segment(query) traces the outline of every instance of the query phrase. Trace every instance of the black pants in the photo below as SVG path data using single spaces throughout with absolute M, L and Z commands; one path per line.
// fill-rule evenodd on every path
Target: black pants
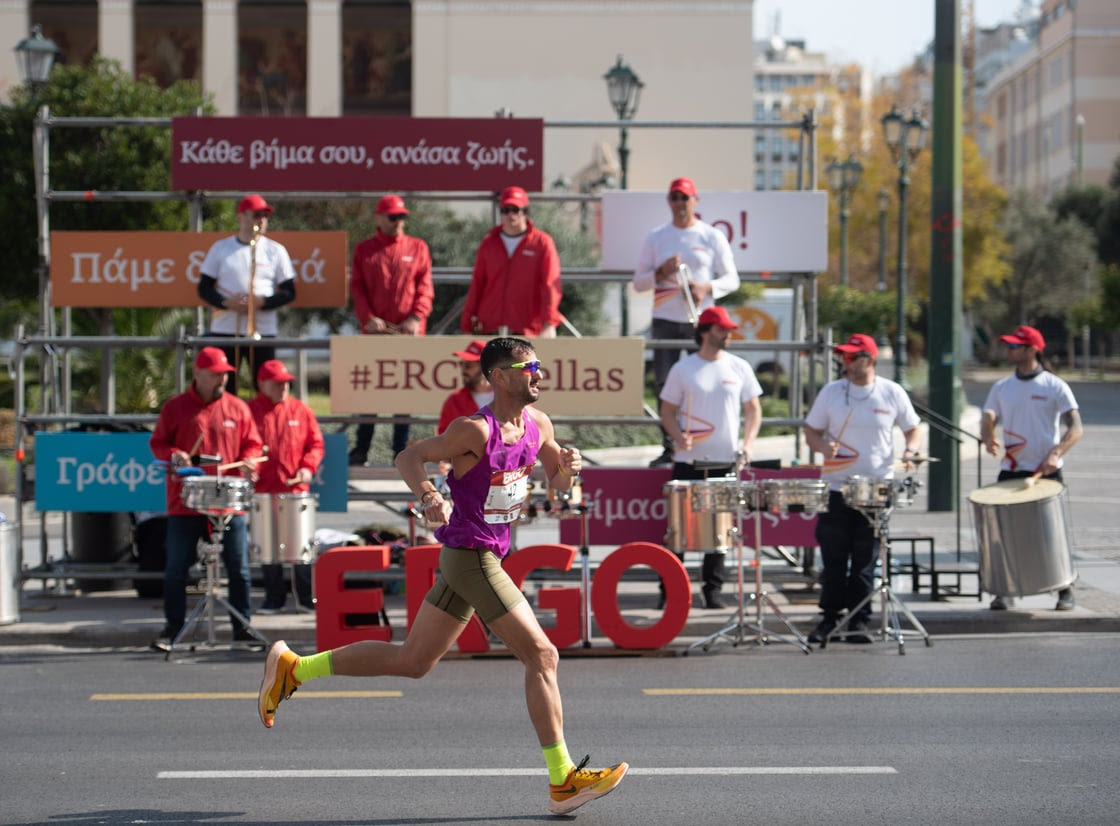
M 364 423 L 358 425 L 355 444 L 352 453 L 356 456 L 360 456 L 364 461 L 368 456 L 375 430 L 374 423 Z M 394 457 L 407 446 L 410 430 L 409 424 L 394 424 L 391 443 L 392 452 Z
M 262 577 L 265 594 L 264 607 L 277 610 L 284 607 L 291 589 L 291 583 L 285 575 L 286 568 L 283 564 L 261 564 Z M 292 569 L 298 603 L 307 609 L 313 607 L 311 566 L 307 564 L 293 564 Z
M 655 383 L 655 394 L 658 399 L 658 407 L 660 413 L 660 395 L 672 366 L 680 359 L 683 352 L 694 352 L 698 349 L 695 343 L 695 328 L 688 322 L 676 322 L 654 318 L 651 323 L 651 338 L 658 340 L 682 339 L 682 349 L 653 349 L 653 367 Z M 674 446 L 667 432 L 661 427 L 664 452 L 671 456 L 674 452 Z
M 815 535 L 820 549 L 822 562 L 820 607 L 826 619 L 837 621 L 843 611 L 852 611 L 872 590 L 874 582 L 874 567 L 879 548 L 871 523 L 863 513 L 846 505 L 841 491 L 830 491 L 828 512 L 819 514 Z M 870 600 L 851 621 L 868 621 L 872 612 Z

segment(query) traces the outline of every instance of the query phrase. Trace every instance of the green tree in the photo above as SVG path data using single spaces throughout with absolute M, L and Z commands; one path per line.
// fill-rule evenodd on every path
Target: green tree
M 1096 268 L 1095 239 L 1093 232 L 1075 217 L 1058 218 L 1052 210 L 1024 190 L 1012 195 L 1002 221 L 1010 251 L 1008 257 L 1011 273 L 1006 279 L 990 288 L 986 297 L 975 303 L 979 322 L 985 327 L 990 341 L 996 340 L 997 331 L 1023 324 L 1030 324 L 1045 316 L 1066 317 L 1074 304 L 1086 298 L 1088 277 Z
M 4 321 L 38 328 L 39 300 L 37 232 L 32 145 L 33 123 L 38 106 L 48 106 L 53 117 L 158 117 L 214 111 L 195 83 L 181 82 L 162 90 L 149 78 L 134 79 L 115 61 L 97 57 L 87 66 L 61 65 L 54 68 L 49 81 L 34 97 L 25 86 L 14 89 L 11 104 L 0 108 L 0 151 L 6 173 L 0 180 L 0 220 L 6 228 L 0 248 L 8 269 L 0 284 L 0 298 L 8 309 Z M 170 129 L 158 126 L 116 127 L 55 128 L 50 131 L 50 187 L 58 191 L 169 191 Z M 82 202 L 53 202 L 50 206 L 50 230 L 118 230 L 183 229 L 187 226 L 187 205 L 178 200 L 115 202 L 94 197 Z M 76 334 L 111 334 L 118 329 L 136 335 L 150 335 L 166 314 L 163 310 L 130 311 L 97 309 L 73 311 L 74 329 Z M 155 357 L 161 366 L 150 379 L 117 367 L 118 398 L 147 399 L 153 394 L 130 386 L 134 379 L 142 384 L 153 382 L 157 394 L 171 384 L 170 353 Z M 78 358 L 74 381 L 79 399 L 96 399 L 89 386 L 97 378 L 91 362 Z M 99 407 L 100 403 L 92 400 L 88 406 Z

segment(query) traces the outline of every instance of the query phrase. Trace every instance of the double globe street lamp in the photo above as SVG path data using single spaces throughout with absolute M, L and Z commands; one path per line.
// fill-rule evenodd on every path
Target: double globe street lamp
M 894 357 L 895 381 L 907 388 L 905 372 L 907 366 L 906 309 L 907 263 L 907 193 L 910 181 L 909 172 L 915 160 L 925 146 L 928 133 L 928 123 L 913 111 L 906 117 L 894 105 L 881 121 L 885 141 L 899 170 L 898 188 L 899 218 L 897 268 L 897 333 Z
M 842 162 L 834 160 L 827 166 L 826 173 L 830 189 L 838 193 L 840 205 L 841 248 L 840 269 L 840 284 L 846 288 L 849 284 L 848 253 L 848 223 L 850 215 L 849 204 L 851 194 L 858 184 L 863 170 L 862 164 L 849 154 L 848 159 Z
M 627 177 L 629 149 L 627 145 L 627 129 L 624 123 L 632 119 L 637 110 L 641 90 L 644 85 L 630 67 L 624 63 L 620 54 L 616 63 L 602 78 L 606 81 L 609 100 L 622 124 L 620 128 L 619 160 L 621 177 L 620 184 L 624 191 L 627 187 Z

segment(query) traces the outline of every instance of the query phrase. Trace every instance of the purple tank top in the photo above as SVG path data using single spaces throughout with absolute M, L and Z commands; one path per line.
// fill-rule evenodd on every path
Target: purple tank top
M 484 454 L 474 466 L 458 480 L 452 473 L 447 479 L 454 505 L 448 524 L 437 529 L 434 537 L 446 546 L 490 550 L 502 559 L 508 552 L 510 543 L 510 524 L 518 518 L 522 504 L 528 495 L 529 474 L 535 464 L 539 450 L 539 429 L 529 412 L 523 414 L 525 431 L 521 439 L 510 446 L 501 441 L 501 428 L 488 405 L 477 413 L 485 418 L 490 431 Z

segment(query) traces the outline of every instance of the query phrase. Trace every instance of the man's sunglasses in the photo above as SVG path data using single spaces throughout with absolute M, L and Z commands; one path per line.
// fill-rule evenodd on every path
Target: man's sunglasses
M 506 215 L 511 215 L 518 214 L 522 212 L 522 208 L 517 206 L 503 206 L 500 210 L 501 214 Z
M 397 222 L 406 220 L 407 216 L 406 214 L 391 214 L 387 216 L 388 220 L 392 222 Z
M 1005 346 L 1009 349 L 1019 349 L 1026 346 L 1020 343 L 1015 343 L 1005 342 Z
M 670 195 L 670 200 L 675 202 L 678 201 L 688 201 L 692 197 L 683 193 L 677 192 Z
M 533 361 L 528 361 L 516 363 L 496 368 L 497 369 L 514 369 L 523 370 L 527 373 L 531 374 L 535 374 L 539 372 L 541 367 L 541 362 L 538 360 L 531 360 Z
M 844 353 L 843 356 L 845 361 L 853 361 L 862 358 L 870 358 L 871 354 L 865 350 L 853 353 Z

